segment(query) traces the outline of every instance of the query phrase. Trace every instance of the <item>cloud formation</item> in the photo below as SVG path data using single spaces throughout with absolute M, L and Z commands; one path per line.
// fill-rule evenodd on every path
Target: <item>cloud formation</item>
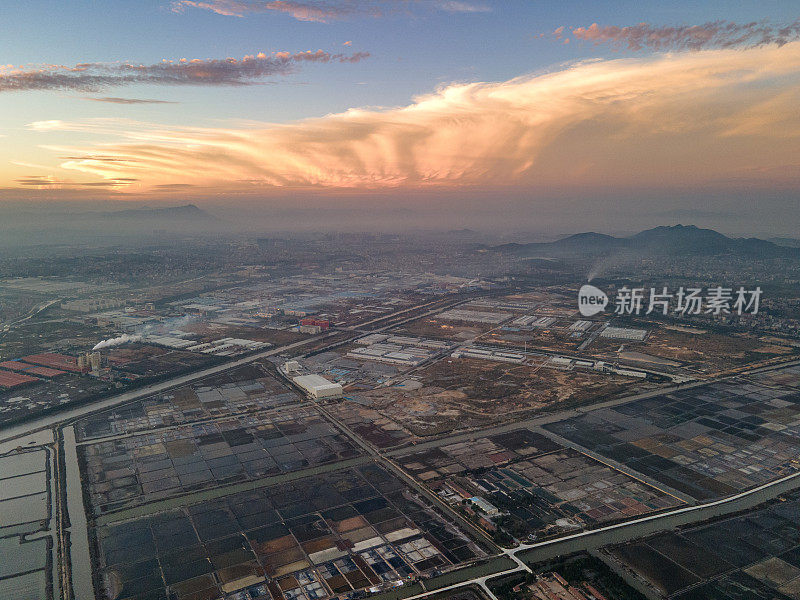
M 456 0 L 441 0 L 435 4 L 437 8 L 444 11 L 454 13 L 480 13 L 491 12 L 491 8 L 487 5 Z
M 107 103 L 128 105 L 149 104 L 175 104 L 177 102 L 154 99 L 141 99 L 135 98 L 113 97 L 86 97 L 83 99 L 94 101 Z
M 188 9 L 203 9 L 225 16 L 243 17 L 248 14 L 267 13 L 280 13 L 287 14 L 299 21 L 322 22 L 358 17 L 379 17 L 407 10 L 413 7 L 421 7 L 455 13 L 490 12 L 488 5 L 461 0 L 337 0 L 315 1 L 273 0 L 174 0 L 171 5 L 173 12 L 182 12 Z
M 19 177 L 14 181 L 17 185 L 23 188 L 48 189 L 87 189 L 94 188 L 117 189 L 134 184 L 137 180 L 134 178 L 124 177 L 109 179 L 98 181 L 78 182 L 65 179 L 59 179 L 51 176 L 33 175 Z
M 190 182 L 214 193 L 264 194 L 270 190 L 292 188 L 341 189 L 408 189 L 425 187 L 488 186 L 516 187 L 522 194 L 544 189 L 607 189 L 726 185 L 748 178 L 757 185 L 800 186 L 797 170 L 773 170 L 774 165 L 790 164 L 800 150 L 800 42 L 747 50 L 720 50 L 579 63 L 551 73 L 499 82 L 448 85 L 405 106 L 386 109 L 358 109 L 282 125 L 266 124 L 235 128 L 168 127 L 126 120 L 52 121 L 31 124 L 33 130 L 96 132 L 97 144 L 50 148 L 66 158 L 60 166 L 96 178 L 137 178 L 144 189 Z
M 31 90 L 61 90 L 98 91 L 109 87 L 136 84 L 183 85 L 206 86 L 228 86 L 252 84 L 273 76 L 291 74 L 303 63 L 356 63 L 368 57 L 370 53 L 358 52 L 352 54 L 332 53 L 317 51 L 261 53 L 247 56 L 241 59 L 195 59 L 165 60 L 160 63 L 148 65 L 129 63 L 82 63 L 72 66 L 50 64 L 31 67 L 0 66 L 0 92 Z
M 607 43 L 618 49 L 624 48 L 635 51 L 646 50 L 661 52 L 666 51 L 697 51 L 707 49 L 751 48 L 773 45 L 781 46 L 800 39 L 800 18 L 791 23 L 783 25 L 776 25 L 765 22 L 754 22 L 739 24 L 727 21 L 715 21 L 693 26 L 656 26 L 646 23 L 630 26 L 601 26 L 595 23 L 587 27 L 579 27 L 571 29 L 571 34 L 575 39 L 592 42 L 596 45 Z M 552 32 L 555 38 L 566 42 L 570 41 L 563 26 Z
M 232 16 L 241 17 L 247 14 L 256 13 L 274 12 L 287 14 L 300 21 L 326 22 L 350 16 L 357 13 L 377 16 L 377 7 L 371 2 L 364 2 L 360 9 L 358 3 L 346 1 L 333 3 L 327 2 L 298 2 L 290 0 L 273 0 L 269 1 L 247 0 L 179 0 L 172 3 L 172 11 L 181 12 L 189 8 L 208 10 L 224 16 Z

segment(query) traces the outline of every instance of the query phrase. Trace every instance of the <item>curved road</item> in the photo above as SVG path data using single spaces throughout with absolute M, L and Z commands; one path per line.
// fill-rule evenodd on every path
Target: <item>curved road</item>
M 470 579 L 459 583 L 428 591 L 405 598 L 402 600 L 415 600 L 446 591 L 472 585 L 479 585 L 492 599 L 497 600 L 487 585 L 487 581 L 501 576 L 524 571 L 531 572 L 530 568 L 517 554 L 537 550 L 550 550 L 549 556 L 536 557 L 535 563 L 552 557 L 577 551 L 570 547 L 574 542 L 588 538 L 598 538 L 589 544 L 582 544 L 581 548 L 597 547 L 612 543 L 618 543 L 675 527 L 737 512 L 754 507 L 800 486 L 800 471 L 732 496 L 698 505 L 680 508 L 657 514 L 581 532 L 541 542 L 520 545 L 514 548 L 504 550 L 499 556 L 506 555 L 517 563 L 517 567 L 488 575 Z

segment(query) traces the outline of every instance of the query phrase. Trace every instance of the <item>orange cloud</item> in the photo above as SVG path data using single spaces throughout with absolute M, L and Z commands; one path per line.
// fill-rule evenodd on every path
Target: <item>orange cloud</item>
M 211 190 L 259 193 L 269 189 L 295 187 L 379 189 L 430 186 L 497 185 L 521 188 L 603 188 L 676 185 L 699 186 L 748 177 L 762 185 L 772 185 L 782 176 L 763 170 L 800 154 L 800 48 L 800 43 L 746 50 L 719 50 L 637 59 L 601 60 L 579 63 L 545 75 L 522 77 L 503 82 L 450 85 L 400 108 L 362 109 L 286 124 L 266 124 L 243 128 L 178 128 L 122 121 L 40 122 L 30 126 L 42 131 L 94 130 L 103 140 L 92 146 L 52 148 L 70 157 L 60 166 L 104 179 L 137 178 L 144 189 L 188 182 Z M 784 173 L 796 184 L 796 170 Z
M 239 60 L 233 58 L 219 59 L 165 60 L 160 63 L 149 65 L 129 63 L 81 63 L 73 66 L 55 65 L 43 65 L 15 68 L 11 66 L 0 67 L 0 92 L 34 90 L 81 90 L 94 91 L 109 87 L 136 84 L 227 86 L 250 84 L 272 76 L 289 74 L 301 63 L 356 63 L 370 56 L 367 52 L 358 52 L 350 55 L 338 53 L 332 54 L 321 50 L 292 53 L 283 51 L 268 55 L 261 53 L 246 56 Z M 122 100 L 117 97 L 106 101 Z
M 334 19 L 338 19 L 365 10 L 358 8 L 358 3 L 351 1 L 347 1 L 335 3 L 326 3 L 298 2 L 290 0 L 204 0 L 179 0 L 172 3 L 172 11 L 181 12 L 188 8 L 192 8 L 208 10 L 220 15 L 241 17 L 248 13 L 269 12 L 285 13 L 300 21 L 326 22 Z
M 112 190 L 131 185 L 136 182 L 136 179 L 130 178 L 106 179 L 98 181 L 93 181 L 77 182 L 69 180 L 58 179 L 51 176 L 33 175 L 19 177 L 14 181 L 17 185 L 24 188 L 47 189 L 75 189 L 102 188 Z
M 773 25 L 766 22 L 752 22 L 741 24 L 725 21 L 715 21 L 693 26 L 656 26 L 644 23 L 632 26 L 601 26 L 595 23 L 587 27 L 574 28 L 571 32 L 576 39 L 593 42 L 595 44 L 608 43 L 617 48 L 626 48 L 630 50 L 674 51 L 735 48 L 751 48 L 774 44 L 780 46 L 800 39 L 800 18 L 791 23 L 782 25 Z M 564 26 L 556 29 L 553 34 L 556 39 L 561 39 L 564 34 Z
M 207 10 L 223 16 L 243 17 L 248 14 L 273 12 L 287 14 L 299 21 L 319 22 L 324 23 L 334 20 L 361 16 L 376 17 L 407 10 L 414 6 L 453 13 L 465 13 L 490 12 L 491 8 L 487 5 L 457 0 L 333 0 L 323 1 L 265 0 L 176 0 L 171 4 L 173 12 L 182 12 L 188 9 L 198 9 Z

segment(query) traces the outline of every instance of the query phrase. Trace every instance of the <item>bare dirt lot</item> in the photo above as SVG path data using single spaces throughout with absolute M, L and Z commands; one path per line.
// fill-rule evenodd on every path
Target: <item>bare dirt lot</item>
M 592 343 L 590 351 L 599 358 L 609 358 L 617 355 L 621 346 L 624 352 L 634 352 L 679 363 L 684 366 L 710 374 L 773 358 L 777 356 L 788 356 L 797 352 L 796 348 L 777 344 L 774 339 L 762 340 L 757 336 L 749 334 L 738 334 L 726 335 L 704 330 L 689 332 L 672 328 L 660 327 L 652 330 L 644 342 L 625 342 L 598 338 Z
M 451 321 L 438 320 L 434 318 L 424 318 L 412 322 L 393 330 L 393 333 L 427 338 L 460 341 L 472 339 L 496 327 L 496 325 L 480 323 L 463 323 Z
M 566 371 L 536 366 L 512 364 L 470 359 L 457 359 L 445 358 L 415 373 L 422 385 L 419 389 L 383 388 L 357 394 L 362 400 L 415 435 L 435 435 L 443 432 L 500 422 L 545 410 L 606 400 L 623 393 L 640 389 L 649 384 L 624 377 L 579 370 Z

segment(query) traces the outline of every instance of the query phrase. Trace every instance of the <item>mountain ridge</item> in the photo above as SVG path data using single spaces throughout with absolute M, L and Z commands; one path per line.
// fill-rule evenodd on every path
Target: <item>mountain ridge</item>
M 507 244 L 493 247 L 492 250 L 518 255 L 530 255 L 563 257 L 581 255 L 590 256 L 612 252 L 617 253 L 627 253 L 662 254 L 672 256 L 686 255 L 703 256 L 728 255 L 749 256 L 763 258 L 800 257 L 800 249 L 753 237 L 745 238 L 732 238 L 711 229 L 705 229 L 692 225 L 659 226 L 626 237 L 618 237 L 595 232 L 578 233 L 552 242 L 520 244 Z

